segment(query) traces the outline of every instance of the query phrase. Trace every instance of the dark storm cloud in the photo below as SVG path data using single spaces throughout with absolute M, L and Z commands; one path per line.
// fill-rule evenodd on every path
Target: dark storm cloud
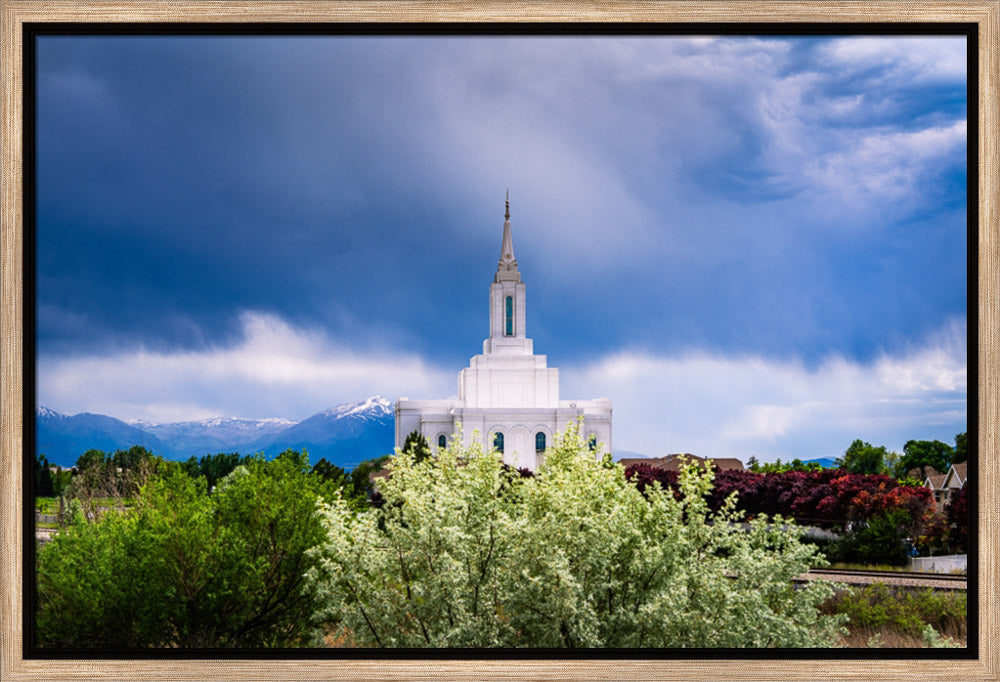
M 386 394 L 404 367 L 417 378 L 400 378 L 399 392 L 452 393 L 455 374 L 486 336 L 486 293 L 498 258 L 505 188 L 510 188 L 515 251 L 528 288 L 528 333 L 555 366 L 583 368 L 583 375 L 621 391 L 620 374 L 599 371 L 617 353 L 654 368 L 645 376 L 692 379 L 702 365 L 664 360 L 709 353 L 723 369 L 757 357 L 782 366 L 790 386 L 808 385 L 821 393 L 847 375 L 854 386 L 882 386 L 874 368 L 944 357 L 932 374 L 942 391 L 963 390 L 951 366 L 961 353 L 920 354 L 965 318 L 965 45 L 953 39 L 841 39 L 83 38 L 41 38 L 38 53 L 38 326 L 45 391 L 69 404 L 103 404 L 127 417 L 215 413 L 274 416 L 274 404 L 302 411 L 365 396 L 351 366 L 365 367 Z M 809 410 L 733 407 L 731 434 L 776 433 Z M 162 374 L 163 395 L 143 398 L 142 386 Z M 86 376 L 115 367 L 96 395 Z M 251 369 L 257 364 L 285 368 L 274 376 Z M 273 393 L 253 406 L 254 385 Z M 657 397 L 637 387 L 635 395 L 655 406 Z M 311 380 L 302 358 L 323 369 Z M 829 358 L 859 365 L 844 373 Z M 797 401 L 805 391 L 780 393 Z M 226 409 L 225 396 L 242 396 Z
M 40 318 L 42 343 L 101 344 L 120 338 L 160 347 L 229 341 L 242 309 L 279 310 L 291 319 L 318 318 L 335 326 L 370 308 L 369 300 L 385 300 L 392 313 L 394 290 L 415 287 L 419 268 L 399 269 L 399 258 L 413 251 L 437 202 L 410 190 L 406 181 L 422 172 L 407 138 L 420 126 L 415 108 L 406 105 L 410 79 L 376 81 L 358 89 L 358 78 L 393 55 L 346 49 L 328 41 L 221 40 L 179 39 L 55 39 L 43 41 L 39 62 L 39 182 L 40 302 L 47 310 L 71 312 L 92 320 L 89 338 L 67 337 L 57 315 Z M 165 313 L 179 323 L 161 325 Z
M 337 336 L 389 337 L 442 359 L 468 345 L 468 337 L 451 344 L 427 333 L 428 320 L 475 321 L 477 300 L 456 300 L 453 284 L 488 280 L 499 224 L 500 189 L 513 183 L 518 251 L 540 289 L 574 289 L 597 317 L 614 310 L 629 322 L 596 335 L 559 296 L 537 308 L 541 338 L 553 344 L 560 333 L 578 341 L 563 344 L 571 355 L 638 339 L 675 348 L 683 342 L 730 351 L 753 343 L 760 352 L 822 355 L 839 348 L 808 330 L 822 330 L 824 310 L 813 308 L 788 319 L 770 299 L 794 280 L 806 301 L 834 297 L 830 309 L 851 308 L 838 322 L 862 355 L 879 352 L 882 338 L 863 338 L 869 320 L 887 318 L 872 300 L 847 294 L 858 279 L 851 263 L 829 259 L 843 240 L 813 226 L 848 221 L 828 183 L 865 167 L 852 159 L 851 145 L 877 132 L 918 130 L 952 121 L 960 104 L 956 80 L 897 78 L 904 51 L 885 56 L 874 47 L 859 60 L 832 41 L 640 41 L 243 38 L 106 39 L 43 39 L 39 60 L 39 234 L 42 266 L 40 340 L 62 347 L 130 343 L 166 348 L 233 343 L 243 310 L 275 312 L 296 323 L 319 322 Z M 851 196 L 860 213 L 879 202 L 897 215 L 879 217 L 875 239 L 850 240 L 850 250 L 883 246 L 902 204 Z M 640 306 L 626 302 L 637 278 L 657 295 Z M 930 94 L 943 102 L 919 115 L 914 103 Z M 912 333 L 941 322 L 918 314 Z M 822 58 L 839 59 L 841 68 L 818 72 Z M 85 340 L 68 332 L 91 321 Z M 61 315 L 76 315 L 77 327 L 58 324 Z M 691 323 L 705 309 L 715 311 L 708 322 Z M 950 162 L 951 179 L 961 183 L 961 167 Z M 937 172 L 922 179 L 928 187 L 939 186 Z M 964 275 L 948 265 L 944 274 L 958 281 Z

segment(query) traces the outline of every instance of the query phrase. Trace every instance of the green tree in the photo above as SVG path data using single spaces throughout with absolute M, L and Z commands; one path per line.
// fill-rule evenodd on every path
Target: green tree
M 219 453 L 212 455 L 205 455 L 200 458 L 191 457 L 182 464 L 184 470 L 194 477 L 205 476 L 209 490 L 213 489 L 218 482 L 230 473 L 238 466 L 247 464 L 254 458 L 250 455 L 242 456 L 236 452 L 230 453 Z
M 886 472 L 886 459 L 888 455 L 885 446 L 874 446 L 857 438 L 847 449 L 841 458 L 836 459 L 836 464 L 851 473 L 860 474 L 878 474 Z
M 89 449 L 82 454 L 78 459 L 76 463 L 76 467 L 80 473 L 85 471 L 94 467 L 103 467 L 108 461 L 108 457 L 103 451 L 95 449 Z
M 402 451 L 390 463 L 391 476 L 379 485 L 387 504 L 360 514 L 338 499 L 323 507 L 322 517 L 327 533 L 307 578 L 329 626 L 355 645 L 390 647 L 799 647 L 832 645 L 840 620 L 818 615 L 817 606 L 834 591 L 830 585 L 817 582 L 795 589 L 791 580 L 816 560 L 815 548 L 798 542 L 799 531 L 784 522 L 769 524 L 762 516 L 743 527 L 731 498 L 717 515 L 710 515 L 705 497 L 712 486 L 712 474 L 692 465 L 680 475 L 681 500 L 654 482 L 642 493 L 625 478 L 622 466 L 598 461 L 574 429 L 551 445 L 544 464 L 534 476 L 523 478 L 477 446 L 463 448 L 457 439 L 435 457 L 422 460 Z
M 330 480 L 340 482 L 345 482 L 349 479 L 344 469 L 331 463 L 323 457 L 312 467 L 312 472 L 325 480 Z
M 118 469 L 127 470 L 138 470 L 148 462 L 153 459 L 153 454 L 144 447 L 139 445 L 134 445 L 126 450 L 120 449 L 111 455 L 110 460 L 112 465 Z
M 421 434 L 414 430 L 407 435 L 403 443 L 402 451 L 411 454 L 419 461 L 423 460 L 431 455 L 430 447 L 426 438 Z
M 908 557 L 906 539 L 908 535 L 907 529 L 914 523 L 906 510 L 897 508 L 884 511 L 845 535 L 830 548 L 831 559 L 848 562 L 871 564 L 905 565 Z
M 258 456 L 235 469 L 210 492 L 205 477 L 192 478 L 178 465 L 144 484 L 136 507 L 127 511 L 110 511 L 94 523 L 78 512 L 70 526 L 39 550 L 37 577 L 38 608 L 36 634 L 41 647 L 103 648 L 168 647 L 263 647 L 315 645 L 319 634 L 313 624 L 314 600 L 302 591 L 304 575 L 316 562 L 305 551 L 322 540 L 323 530 L 315 511 L 318 498 L 334 496 L 335 484 L 311 473 L 306 455 L 290 451 L 269 462 Z
M 49 497 L 55 495 L 55 486 L 49 463 L 45 455 L 36 455 L 34 465 L 34 495 L 37 497 Z
M 379 457 L 363 461 L 351 471 L 350 477 L 350 481 L 355 494 L 366 500 L 371 498 L 375 492 L 375 488 L 371 480 L 371 475 L 385 468 L 392 456 L 387 454 Z
M 109 505 L 119 505 L 135 497 L 143 483 L 158 470 L 166 466 L 162 458 L 154 455 L 142 446 L 135 445 L 126 450 L 120 449 L 110 455 L 95 449 L 88 450 L 77 459 L 76 472 L 65 492 L 69 496 L 76 498 L 82 505 L 87 516 L 92 518 L 97 516 L 103 507 Z
M 944 473 L 949 469 L 952 460 L 953 450 L 951 446 L 938 440 L 928 441 L 909 440 L 904 446 L 898 474 L 903 475 L 914 469 L 919 469 L 921 480 L 931 473 L 931 469 Z
M 887 451 L 884 460 L 886 474 L 900 478 L 898 475 L 900 471 L 901 463 L 901 455 L 895 451 Z M 917 483 L 922 486 L 922 481 Z
M 783 463 L 779 457 L 775 462 L 771 463 L 760 464 L 755 462 L 748 470 L 754 473 L 773 474 L 777 474 L 789 472 L 805 472 L 820 471 L 824 468 L 820 464 L 815 462 L 805 463 L 796 457 L 791 463 Z
M 85 516 L 90 519 L 96 519 L 99 513 L 99 507 L 104 501 L 117 495 L 118 489 L 115 479 L 115 471 L 111 464 L 111 459 L 105 452 L 95 449 L 91 449 L 84 452 L 78 459 L 75 466 L 76 472 L 65 492 L 67 496 L 75 499 L 80 506 Z
M 951 462 L 953 464 L 961 463 L 967 461 L 968 455 L 967 432 L 963 432 L 955 435 L 955 446 L 952 457 Z
M 53 475 L 52 479 L 53 483 L 53 495 L 62 497 L 72 481 L 72 469 L 64 469 L 57 465 L 56 470 Z

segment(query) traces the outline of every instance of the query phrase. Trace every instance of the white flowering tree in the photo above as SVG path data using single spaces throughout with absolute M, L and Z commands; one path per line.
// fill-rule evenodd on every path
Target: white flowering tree
M 798 542 L 799 531 L 790 524 L 755 521 L 743 525 L 730 500 L 721 512 L 711 517 L 703 496 L 712 486 L 712 474 L 691 465 L 680 476 L 681 499 L 655 485 L 641 493 L 625 479 L 621 466 L 597 461 L 573 427 L 548 451 L 543 468 L 527 479 L 504 466 L 497 455 L 455 445 L 422 462 L 398 452 L 390 463 L 391 476 L 378 484 L 386 504 L 360 513 L 341 500 L 322 506 L 320 513 L 327 530 L 325 541 L 313 551 L 319 560 L 306 577 L 328 627 L 354 646 L 405 647 L 803 647 L 833 646 L 839 629 L 839 617 L 818 615 L 817 607 L 833 590 L 828 584 L 813 583 L 796 588 L 791 581 L 814 561 L 814 547 Z

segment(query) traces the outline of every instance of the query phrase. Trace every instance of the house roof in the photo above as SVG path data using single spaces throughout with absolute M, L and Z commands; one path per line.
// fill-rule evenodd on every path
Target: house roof
M 714 463 L 718 470 L 744 470 L 745 468 L 743 462 L 736 458 L 716 458 L 718 459 L 709 460 Z
M 743 470 L 744 466 L 741 460 L 734 458 L 723 458 L 715 459 L 699 457 L 688 453 L 672 454 L 657 458 L 624 458 L 618 461 L 625 467 L 637 464 L 645 464 L 651 467 L 667 471 L 679 471 L 684 461 L 714 466 L 718 470 Z
M 933 474 L 927 476 L 925 480 L 924 485 L 932 490 L 938 490 L 944 487 L 947 476 L 944 474 Z
M 967 479 L 967 462 L 961 462 L 963 463 L 953 464 L 949 470 L 947 483 L 949 487 L 960 488 L 964 487 Z
M 926 467 L 918 467 L 910 469 L 906 472 L 907 477 L 919 480 L 923 480 L 925 481 L 932 476 L 945 476 L 946 472 L 938 471 L 932 467 L 928 466 Z
M 960 488 L 964 487 L 967 477 L 967 463 L 963 462 L 950 466 L 947 472 L 941 472 L 929 467 L 925 467 L 926 474 L 922 474 L 920 467 L 911 469 L 907 472 L 907 476 L 919 480 L 924 479 L 924 485 L 933 489 L 938 489 L 946 487 L 953 488 Z

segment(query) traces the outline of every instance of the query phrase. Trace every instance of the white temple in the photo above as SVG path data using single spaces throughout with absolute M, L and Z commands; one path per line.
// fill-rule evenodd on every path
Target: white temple
M 546 356 L 533 354 L 533 341 L 525 336 L 525 285 L 520 276 L 513 250 L 508 199 L 506 206 L 500 259 L 490 290 L 490 335 L 483 343 L 483 353 L 471 358 L 470 365 L 458 374 L 458 400 L 411 400 L 404 397 L 397 401 L 395 415 L 395 445 L 400 448 L 408 434 L 416 430 L 425 437 L 433 450 L 445 447 L 454 434 L 461 432 L 466 446 L 477 440 L 484 448 L 498 450 L 507 464 L 534 470 L 540 465 L 554 435 L 582 418 L 580 430 L 598 458 L 611 451 L 611 400 L 607 399 L 565 401 L 559 399 L 559 369 L 547 367 Z

